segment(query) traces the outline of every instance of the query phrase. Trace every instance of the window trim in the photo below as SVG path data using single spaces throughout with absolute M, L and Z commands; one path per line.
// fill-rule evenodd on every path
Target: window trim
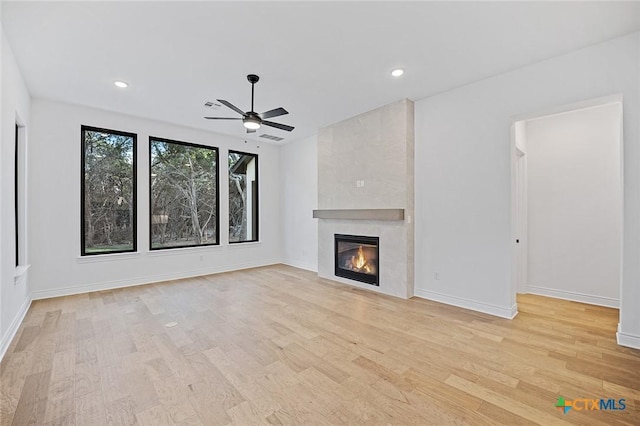
M 133 253 L 137 252 L 137 216 L 138 212 L 137 205 L 137 134 L 135 133 L 121 131 L 84 125 L 81 125 L 81 168 L 80 172 L 81 178 L 80 204 L 81 240 L 81 245 L 80 249 L 81 257 L 90 256 L 96 256 L 123 253 Z M 87 253 L 85 245 L 85 172 L 85 132 L 88 131 L 107 133 L 127 137 L 131 137 L 133 140 L 132 152 L 133 156 L 132 173 L 133 177 L 132 184 L 133 219 L 132 226 L 133 246 L 131 250 L 104 251 Z
M 149 248 L 150 252 L 156 252 L 166 250 L 183 249 L 221 246 L 220 237 L 220 150 L 216 147 L 158 137 L 149 136 L 149 142 L 148 146 L 149 152 L 148 158 L 149 164 L 148 185 L 149 205 L 149 214 L 148 218 L 149 224 Z M 176 144 L 196 148 L 202 148 L 215 151 L 216 153 L 216 232 L 216 243 L 188 245 L 165 247 L 153 247 L 152 242 L 153 235 L 152 230 L 152 190 L 151 186 L 152 160 L 152 141 Z
M 235 150 L 228 150 L 228 155 L 234 153 L 243 155 L 252 156 L 255 158 L 256 178 L 256 189 L 255 193 L 256 199 L 256 225 L 255 227 L 256 239 L 249 239 L 241 241 L 230 241 L 230 232 L 229 225 L 227 230 L 229 239 L 229 245 L 234 244 L 255 243 L 260 242 L 260 188 L 259 161 L 257 153 L 252 153 Z M 227 195 L 229 205 L 231 198 L 229 192 Z M 227 166 L 227 177 L 229 177 L 229 169 Z M 230 208 L 228 208 L 227 214 L 230 215 Z M 228 156 L 227 157 L 227 165 L 228 163 Z

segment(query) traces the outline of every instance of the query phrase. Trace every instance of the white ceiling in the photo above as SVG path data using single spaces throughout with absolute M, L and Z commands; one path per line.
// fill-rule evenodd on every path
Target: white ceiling
M 204 115 L 236 116 L 224 107 L 216 111 L 205 109 L 202 104 L 220 97 L 247 111 L 250 105 L 250 86 L 245 75 L 256 72 L 262 79 L 256 86 L 256 111 L 263 111 L 283 105 L 291 114 L 272 120 L 296 126 L 292 133 L 264 127 L 267 133 L 287 138 L 282 143 L 314 134 L 316 129 L 406 97 L 415 100 L 462 85 L 640 29 L 640 3 L 629 2 L 251 2 L 2 2 L 2 23 L 32 96 L 91 106 L 246 138 L 241 122 L 214 122 L 202 119 Z M 407 70 L 401 78 L 390 77 L 390 71 L 398 66 Z M 118 79 L 131 83 L 129 89 L 117 89 L 112 82 Z

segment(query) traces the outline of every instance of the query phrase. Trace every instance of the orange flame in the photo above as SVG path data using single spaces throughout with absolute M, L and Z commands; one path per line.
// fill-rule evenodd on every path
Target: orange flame
M 355 268 L 360 269 L 364 267 L 366 263 L 366 258 L 365 260 L 364 252 L 362 247 L 361 245 L 358 249 L 357 256 L 353 256 L 352 259 L 352 264 Z
M 351 263 L 352 267 L 351 269 L 355 271 L 363 271 L 367 273 L 371 273 L 372 269 L 367 260 L 364 253 L 362 246 L 361 245 L 358 249 L 357 255 L 351 257 Z

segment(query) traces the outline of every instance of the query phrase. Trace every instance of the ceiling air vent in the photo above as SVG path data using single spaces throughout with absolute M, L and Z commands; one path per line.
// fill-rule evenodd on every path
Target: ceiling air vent
M 267 134 L 263 134 L 259 136 L 262 138 L 263 138 L 275 141 L 282 141 L 284 138 L 271 135 Z

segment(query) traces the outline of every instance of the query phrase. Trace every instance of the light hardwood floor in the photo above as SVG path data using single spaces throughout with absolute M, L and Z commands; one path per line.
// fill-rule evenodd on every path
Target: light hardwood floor
M 1 396 L 1 425 L 47 424 L 80 425 L 125 424 L 155 425 L 172 424 L 216 425 L 341 424 L 476 424 L 640 424 L 640 352 L 615 345 L 618 310 L 528 295 L 518 298 L 520 314 L 510 321 L 419 299 L 403 301 L 317 278 L 314 273 L 279 265 L 268 267 L 150 285 L 38 301 L 34 302 L 0 366 Z M 626 398 L 625 411 L 570 411 L 565 415 L 554 406 L 559 395 L 567 399 Z

